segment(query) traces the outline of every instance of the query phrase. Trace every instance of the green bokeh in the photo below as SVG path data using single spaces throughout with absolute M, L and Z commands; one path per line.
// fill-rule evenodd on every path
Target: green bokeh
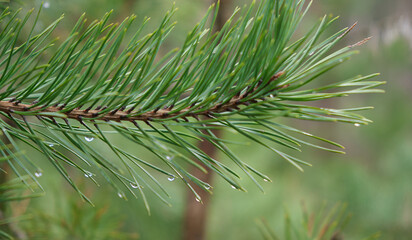
M 207 229 L 208 239 L 257 239 L 261 237 L 254 220 L 263 217 L 278 231 L 282 231 L 284 210 L 288 209 L 294 219 L 301 214 L 301 201 L 305 202 L 310 209 L 316 209 L 325 201 L 332 203 L 348 202 L 348 210 L 354 215 L 345 233 L 346 239 L 357 239 L 380 231 L 383 239 L 409 239 L 412 234 L 412 113 L 411 109 L 412 97 L 412 38 L 398 20 L 401 12 L 412 27 L 412 15 L 400 11 L 398 6 L 406 1 L 365 0 L 361 1 L 315 1 L 307 19 L 316 19 L 326 12 L 342 17 L 334 26 L 338 29 L 360 19 L 358 28 L 345 40 L 345 44 L 352 44 L 372 34 L 378 34 L 367 44 L 360 47 L 361 54 L 323 78 L 325 81 L 339 79 L 359 74 L 381 73 L 380 79 L 389 82 L 384 87 L 386 93 L 333 100 L 324 104 L 340 107 L 353 107 L 371 105 L 376 108 L 364 114 L 375 122 L 366 127 L 355 127 L 351 125 L 295 122 L 296 127 L 310 130 L 313 134 L 329 138 L 346 146 L 347 154 L 342 156 L 318 151 L 308 148 L 300 156 L 314 165 L 302 173 L 272 153 L 230 132 L 225 133 L 227 138 L 244 142 L 245 145 L 234 145 L 233 150 L 246 161 L 269 176 L 274 182 L 264 184 L 265 194 L 261 193 L 244 175 L 242 179 L 249 193 L 232 190 L 226 182 L 216 177 Z M 74 179 L 81 184 L 96 205 L 94 209 L 85 203 L 79 203 L 79 198 L 71 188 L 45 163 L 43 167 L 45 174 L 40 180 L 47 193 L 45 197 L 30 201 L 27 211 L 33 214 L 33 221 L 21 222 L 22 226 L 35 239 L 85 239 L 89 239 L 80 226 L 90 227 L 90 231 L 109 228 L 113 234 L 118 234 L 119 239 L 138 236 L 142 239 L 181 239 L 182 223 L 186 190 L 181 183 L 164 181 L 172 197 L 173 208 L 167 207 L 154 197 L 150 200 L 153 215 L 148 216 L 140 198 L 136 200 L 129 196 L 129 201 L 118 198 L 117 194 L 104 186 L 96 187 L 81 174 Z M 140 20 L 145 16 L 152 17 L 147 29 L 153 29 L 166 11 L 172 8 L 172 1 L 164 0 L 149 1 L 145 0 L 136 1 L 132 9 L 125 7 L 126 1 L 93 0 L 83 1 L 50 1 L 42 16 L 42 21 L 45 25 L 64 13 L 67 17 L 58 33 L 65 33 L 64 27 L 69 27 L 85 11 L 88 19 L 98 18 L 108 11 L 114 9 L 113 21 L 118 21 L 134 12 Z M 175 17 L 179 24 L 165 46 L 172 48 L 182 43 L 185 35 L 206 10 L 208 5 L 205 1 L 177 0 L 175 4 L 179 9 Z M 99 216 L 101 226 L 94 226 L 86 219 L 72 220 L 83 215 L 95 217 L 106 206 L 106 211 Z M 72 227 L 62 227 L 58 224 L 49 228 L 45 219 L 53 219 L 57 222 L 65 222 Z M 385 37 L 395 27 L 402 29 L 393 38 Z M 30 1 L 27 5 L 39 5 L 41 1 Z M 135 148 L 131 143 L 125 142 L 127 147 Z M 153 157 L 142 153 L 148 159 Z

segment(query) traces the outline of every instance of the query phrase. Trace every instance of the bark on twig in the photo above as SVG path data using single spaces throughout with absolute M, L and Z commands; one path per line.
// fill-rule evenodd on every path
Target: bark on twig
M 191 106 L 179 111 L 173 111 L 172 107 L 167 107 L 143 113 L 127 110 L 123 107 L 110 112 L 104 111 L 105 108 L 99 107 L 95 109 L 75 109 L 67 111 L 63 106 L 39 107 L 32 104 L 23 104 L 16 101 L 0 101 L 0 111 L 4 112 L 8 114 L 41 116 L 45 117 L 60 118 L 74 119 L 78 120 L 89 119 L 107 121 L 149 121 L 157 119 L 165 119 L 180 118 L 184 119 L 188 117 L 193 117 L 198 118 L 202 116 L 212 116 L 215 114 L 226 112 L 230 112 L 238 108 L 242 105 L 248 105 L 256 99 L 245 100 L 247 96 L 257 90 L 260 86 L 259 83 L 256 87 L 241 94 L 240 93 L 231 98 L 228 102 L 215 105 L 205 110 L 197 111 L 196 106 Z M 270 79 L 269 83 L 278 79 L 284 72 L 281 71 L 276 74 Z M 284 86 L 276 87 L 273 91 L 286 87 L 286 85 Z M 55 113 L 60 113 L 61 116 L 55 115 Z

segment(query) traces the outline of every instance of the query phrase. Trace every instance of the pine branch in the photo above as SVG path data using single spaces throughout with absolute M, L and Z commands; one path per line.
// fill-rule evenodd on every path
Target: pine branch
M 188 35 L 182 47 L 171 51 L 163 56 L 159 56 L 159 50 L 174 27 L 171 21 L 174 10 L 166 14 L 158 29 L 141 37 L 147 19 L 135 29 L 133 23 L 136 17 L 132 16 L 117 24 L 108 24 L 110 13 L 88 25 L 83 14 L 70 33 L 61 43 L 49 38 L 61 19 L 37 33 L 35 29 L 40 10 L 29 32 L 22 36 L 23 27 L 27 28 L 31 12 L 19 19 L 19 12 L 4 11 L 0 16 L 0 24 L 3 30 L 0 34 L 0 113 L 14 125 L 0 119 L 0 130 L 13 147 L 0 143 L 0 154 L 13 156 L 8 162 L 19 176 L 27 174 L 34 179 L 33 171 L 41 172 L 34 160 L 26 156 L 18 156 L 13 153 L 21 145 L 42 153 L 84 199 L 89 201 L 69 176 L 67 168 L 75 168 L 97 183 L 94 171 L 98 171 L 117 192 L 120 197 L 125 198 L 125 188 L 136 197 L 135 188 L 148 207 L 145 192 L 150 191 L 165 202 L 166 190 L 152 172 L 158 172 L 173 180 L 178 178 L 192 190 L 194 183 L 211 192 L 211 186 L 193 176 L 183 166 L 182 162 L 190 164 L 205 172 L 211 170 L 224 179 L 234 188 L 244 190 L 238 181 L 239 175 L 234 169 L 204 153 L 193 141 L 203 138 L 213 144 L 262 189 L 256 177 L 270 182 L 269 178 L 238 158 L 227 145 L 228 141 L 213 134 L 210 129 L 230 128 L 254 142 L 266 147 L 298 168 L 309 164 L 277 149 L 276 145 L 299 151 L 303 144 L 341 154 L 341 145 L 273 121 L 277 116 L 307 120 L 345 122 L 364 125 L 371 121 L 354 112 L 365 108 L 341 109 L 329 109 L 305 105 L 301 103 L 361 93 L 382 92 L 375 88 L 384 82 L 369 80 L 377 74 L 357 77 L 312 88 L 309 84 L 328 71 L 338 66 L 358 52 L 352 50 L 362 42 L 334 51 L 330 50 L 354 27 L 344 29 L 322 40 L 322 34 L 337 19 L 325 17 L 315 26 L 295 42 L 291 43 L 292 36 L 307 10 L 303 1 L 284 0 L 280 1 L 264 0 L 256 8 L 253 3 L 249 8 L 237 9 L 218 33 L 212 33 L 207 24 L 216 20 L 212 7 Z M 114 134 L 120 136 L 150 152 L 161 161 L 157 162 L 141 159 L 109 137 Z M 109 148 L 118 160 L 109 159 L 88 143 L 94 139 Z M 299 134 L 334 145 L 330 148 L 301 140 Z M 190 158 L 196 158 L 204 167 Z M 135 33 L 128 39 L 130 31 Z
M 125 111 L 126 107 L 121 107 L 110 112 L 101 114 L 107 107 L 98 107 L 93 110 L 89 108 L 83 110 L 79 109 L 75 109 L 67 111 L 63 106 L 57 107 L 34 107 L 34 104 L 22 104 L 17 101 L 0 101 L 0 111 L 1 111 L 7 114 L 24 115 L 29 115 L 54 118 L 74 119 L 79 121 L 86 120 L 117 121 L 115 122 L 126 121 L 132 122 L 137 121 L 165 120 L 172 119 L 179 121 L 175 118 L 185 119 L 187 121 L 186 117 L 192 117 L 198 120 L 200 116 L 205 116 L 210 117 L 217 113 L 230 112 L 236 110 L 240 110 L 239 106 L 243 105 L 247 106 L 252 103 L 256 103 L 257 99 L 247 99 L 247 96 L 254 93 L 260 86 L 262 82 L 259 82 L 257 86 L 252 89 L 247 89 L 244 93 L 240 92 L 230 99 L 229 102 L 216 104 L 212 106 L 208 109 L 197 112 L 195 108 L 191 106 L 176 112 L 173 111 L 171 106 L 160 109 L 156 109 L 152 111 L 143 113 L 135 112 L 131 109 Z M 279 72 L 270 78 L 268 85 L 272 82 L 277 80 L 285 72 Z M 288 86 L 289 85 L 282 85 L 269 90 L 269 92 L 279 90 Z M 260 97 L 261 101 L 265 97 Z

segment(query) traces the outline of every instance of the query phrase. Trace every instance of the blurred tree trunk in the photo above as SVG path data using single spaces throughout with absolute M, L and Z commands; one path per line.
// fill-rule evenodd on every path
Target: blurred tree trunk
M 197 202 L 192 192 L 188 190 L 187 197 L 186 206 L 184 218 L 183 233 L 183 240 L 205 240 L 205 233 L 207 218 L 207 213 L 209 208 L 210 198 L 211 195 L 208 192 L 196 185 L 194 185 L 193 188 L 199 195 L 202 200 L 202 204 Z M 211 157 L 214 158 L 216 157 L 217 150 L 214 145 L 207 141 L 201 141 L 199 144 L 199 148 Z M 203 181 L 209 183 L 213 180 L 213 176 L 212 172 L 206 173 L 206 174 L 197 168 L 193 168 L 191 172 L 194 176 Z M 219 137 L 220 131 L 217 130 L 212 132 Z
M 192 192 L 188 190 L 183 227 L 183 240 L 202 240 L 206 239 L 206 231 L 207 215 L 211 196 L 208 192 L 196 185 L 192 186 L 202 199 L 202 204 L 197 202 Z M 231 0 L 221 0 L 219 10 L 215 24 L 215 30 L 218 31 L 222 28 L 226 21 L 226 14 L 231 5 Z M 201 141 L 199 144 L 199 148 L 209 156 L 214 159 L 217 154 L 217 150 L 214 145 L 207 141 Z M 213 176 L 212 172 L 205 173 L 194 167 L 191 171 L 192 174 L 199 179 L 207 183 L 211 183 Z M 213 134 L 219 137 L 221 134 L 220 130 L 213 130 Z M 218 0 L 207 0 L 208 4 L 213 3 L 217 3 Z M 206 167 L 203 164 L 199 163 L 204 167 Z
M 0 230 L 1 230 L 7 233 L 11 233 L 10 225 L 5 221 L 6 217 L 6 212 L 8 207 L 6 202 L 4 201 L 0 201 L 0 222 L 6 222 L 5 224 L 1 224 L 0 226 Z M 0 185 L 5 184 L 9 179 L 9 174 L 11 170 L 9 165 L 8 165 L 7 161 L 5 161 L 0 164 L 0 169 L 2 169 L 2 171 L 0 171 Z M 10 144 L 9 140 L 7 139 L 3 133 L 0 136 L 0 141 L 7 145 Z M 3 196 L 6 190 L 4 190 L 6 189 L 0 190 L 0 196 Z M 10 124 L 10 121 L 6 118 L 2 117 L 2 120 L 5 121 Z M 7 156 L 3 156 L 1 157 L 5 157 Z
M 139 0 L 124 0 L 122 5 L 121 12 L 121 18 L 123 18 L 127 16 L 129 16 L 134 13 L 133 11 L 138 1 Z
M 4 201 L 0 201 L 0 224 L 0 230 L 12 235 L 17 238 L 22 240 L 27 238 L 26 234 L 17 226 L 15 222 L 8 222 L 7 218 L 11 217 L 12 214 L 9 213 L 8 210 L 12 209 L 8 203 Z M 0 185 L 7 183 L 7 181 L 11 178 L 9 177 L 12 172 L 12 170 L 6 160 L 0 164 L 0 168 L 3 171 L 0 171 Z M 0 137 L 0 141 L 7 145 L 11 144 L 8 138 L 7 138 L 2 134 Z M 10 125 L 15 127 L 14 123 L 8 119 L 2 117 L 2 120 L 6 122 Z M 0 196 L 4 196 L 6 189 L 2 189 L 0 192 Z M 6 157 L 5 155 L 1 157 Z
M 0 174 L 0 185 L 6 183 L 8 179 L 8 173 L 7 175 L 4 171 L 9 172 L 10 169 L 7 163 L 5 162 L 3 163 L 1 163 L 0 167 L 3 171 L 1 171 Z M 1 203 L 0 201 L 0 222 L 5 222 L 6 216 L 7 207 L 6 203 L 2 201 Z M 11 233 L 10 227 L 9 224 L 1 224 L 0 226 L 0 230 L 5 232 L 7 233 Z M 5 191 L 0 191 L 0 196 L 3 196 L 4 192 Z M 4 140 L 3 136 L 0 140 L 0 141 L 4 141 Z

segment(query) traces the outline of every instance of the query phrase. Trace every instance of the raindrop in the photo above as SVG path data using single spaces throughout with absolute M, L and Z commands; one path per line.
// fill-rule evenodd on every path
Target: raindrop
M 198 202 L 202 201 L 198 198 L 196 198 L 194 199 Z
M 212 187 L 208 185 L 204 187 L 206 188 L 204 189 L 208 190 Z
M 53 147 L 55 145 L 51 143 L 48 144 L 49 147 Z
M 44 2 L 43 7 L 45 8 L 49 8 L 50 7 L 50 3 L 48 2 Z
M 166 158 L 169 162 L 170 161 L 174 158 L 171 156 L 166 156 Z
M 42 176 L 42 172 L 38 171 L 37 170 L 34 174 L 35 176 L 39 178 L 40 177 Z
M 313 52 L 309 53 L 309 56 L 312 56 L 314 54 L 314 50 Z
M 123 192 L 118 192 L 117 195 L 121 198 L 125 198 L 125 196 Z
M 175 179 L 175 177 L 173 176 L 169 176 L 168 179 L 170 181 L 174 181 Z
M 130 184 L 132 188 L 137 189 L 135 188 L 139 188 L 139 185 L 137 183 L 133 182 L 130 183 Z
M 93 141 L 94 139 L 94 137 L 85 137 L 85 140 L 89 142 Z
M 303 132 L 304 135 L 309 136 L 314 136 L 312 134 L 305 132 Z
M 93 175 L 91 172 L 87 171 L 86 170 L 84 176 L 87 178 L 94 176 Z
M 236 189 L 236 187 L 232 185 L 230 186 L 234 189 Z
M 269 182 L 269 180 L 267 179 L 262 179 L 266 182 Z
M 361 125 L 359 123 L 355 123 L 354 125 L 355 127 L 359 127 Z

